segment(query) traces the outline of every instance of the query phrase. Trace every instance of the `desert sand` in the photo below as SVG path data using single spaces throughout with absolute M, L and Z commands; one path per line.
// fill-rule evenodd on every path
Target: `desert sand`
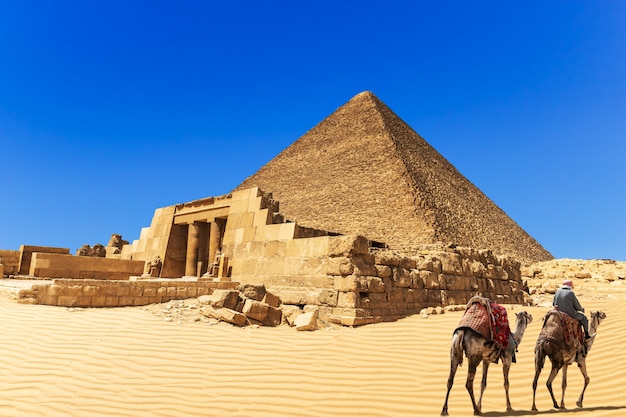
M 161 306 L 96 309 L 79 309 L 37 305 L 21 305 L 0 296 L 0 416 L 385 416 L 439 416 L 444 399 L 449 368 L 449 348 L 451 336 L 462 315 L 461 311 L 423 317 L 417 315 L 394 322 L 376 324 L 355 328 L 333 328 L 311 332 L 299 332 L 287 326 L 238 328 L 229 324 L 166 318 L 158 312 Z M 576 403 L 583 381 L 577 366 L 570 367 L 566 397 L 567 413 L 578 416 L 621 416 L 626 414 L 626 351 L 621 326 L 626 320 L 624 285 L 621 280 L 605 286 L 580 291 L 579 298 L 588 311 L 600 309 L 607 314 L 587 361 L 591 382 L 586 392 L 583 410 L 577 409 Z M 515 312 L 524 309 L 535 317 L 527 329 L 510 376 L 513 413 L 506 414 L 501 364 L 490 366 L 489 383 L 482 402 L 485 416 L 554 414 L 545 383 L 549 370 L 548 364 L 541 375 L 537 399 L 538 413 L 531 412 L 534 345 L 548 304 L 547 294 L 534 306 L 507 305 L 511 327 L 515 326 Z M 465 386 L 466 364 L 458 371 L 449 404 L 450 416 L 472 416 L 472 408 Z M 560 374 L 554 384 L 556 395 L 561 396 Z M 476 377 L 475 386 L 478 391 L 480 377 Z

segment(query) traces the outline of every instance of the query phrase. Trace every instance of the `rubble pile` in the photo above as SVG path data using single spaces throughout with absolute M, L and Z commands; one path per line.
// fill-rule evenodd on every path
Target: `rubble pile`
M 320 320 L 316 309 L 302 308 L 295 305 L 282 304 L 280 298 L 273 294 L 266 291 L 264 285 L 243 285 L 235 289 L 215 289 L 211 295 L 203 295 L 195 299 L 177 300 L 162 304 L 153 305 L 147 308 L 151 313 L 164 317 L 165 322 L 205 322 L 209 324 L 224 322 L 241 327 L 246 326 L 276 326 L 284 324 L 294 327 L 298 330 L 314 330 L 329 326 Z

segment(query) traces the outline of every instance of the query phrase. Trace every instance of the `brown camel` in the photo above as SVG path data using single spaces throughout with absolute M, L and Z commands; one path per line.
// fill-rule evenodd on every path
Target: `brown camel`
M 499 349 L 494 342 L 489 341 L 479 333 L 469 328 L 459 328 L 453 334 L 450 353 L 451 361 L 450 372 L 447 385 L 447 393 L 441 415 L 448 416 L 448 398 L 453 384 L 456 371 L 463 361 L 463 352 L 467 356 L 469 365 L 466 386 L 471 399 L 475 415 L 480 415 L 482 399 L 487 383 L 487 375 L 490 362 L 501 357 L 503 366 L 504 384 L 506 396 L 507 411 L 512 411 L 509 395 L 509 384 L 508 377 L 513 358 L 513 353 L 506 350 Z M 520 344 L 524 333 L 528 325 L 532 320 L 532 316 L 524 310 L 516 314 L 517 320 L 515 331 L 512 335 L 516 346 Z M 476 404 L 473 388 L 474 380 L 478 364 L 482 361 L 483 369 L 480 396 Z
M 592 347 L 597 332 L 597 328 L 606 317 L 604 312 L 598 311 L 591 313 L 590 333 L 591 337 L 587 342 L 586 350 L 581 341 L 575 340 L 569 345 L 565 345 L 565 338 L 560 317 L 556 314 L 547 314 L 544 325 L 539 335 L 535 349 L 535 376 L 533 382 L 533 399 L 532 410 L 536 412 L 535 396 L 538 379 L 543 367 L 547 355 L 552 363 L 552 368 L 546 383 L 555 409 L 565 409 L 564 399 L 567 382 L 567 368 L 576 361 L 584 378 L 584 386 L 577 403 L 577 407 L 582 407 L 584 394 L 590 380 L 586 367 L 586 355 Z M 562 394 L 560 406 L 556 401 L 552 387 L 552 383 L 561 368 L 563 369 L 562 378 Z M 554 333 L 547 334 L 552 326 L 556 327 Z

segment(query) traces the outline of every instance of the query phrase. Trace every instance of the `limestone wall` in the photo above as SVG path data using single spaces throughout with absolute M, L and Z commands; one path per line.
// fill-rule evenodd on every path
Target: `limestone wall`
M 62 278 L 85 279 L 114 280 L 127 280 L 132 276 L 137 276 L 142 274 L 144 269 L 145 261 L 76 256 L 59 254 L 35 252 L 32 257 L 29 275 L 42 278 Z
M 4 271 L 4 275 L 16 275 L 19 269 L 19 264 L 20 252 L 12 250 L 0 250 L 0 262 L 3 266 Z
M 278 241 L 259 241 L 237 247 L 233 255 L 237 261 L 233 279 L 245 284 L 264 284 L 268 290 L 279 296 L 284 304 L 313 307 L 319 310 L 320 317 L 328 321 L 352 326 L 394 320 L 418 313 L 423 307 L 459 304 L 464 304 L 474 295 L 481 294 L 501 303 L 521 303 L 525 302 L 519 262 L 505 257 L 496 257 L 489 251 L 478 251 L 467 248 L 452 248 L 424 252 L 410 257 L 391 251 L 371 248 L 364 237 L 342 236 L 313 238 Z
M 149 260 L 158 255 L 163 258 L 172 232 L 173 219 L 175 210 L 175 206 L 167 207 L 156 209 L 150 226 L 142 229 L 138 240 L 133 241 L 132 244 L 122 246 L 120 257 L 124 259 L 132 259 L 145 261 Z
M 20 275 L 28 275 L 31 267 L 31 260 L 33 253 L 37 252 L 41 253 L 62 254 L 69 254 L 70 252 L 69 248 L 61 248 L 42 246 L 25 245 L 21 245 L 19 250 L 20 254 L 18 273 Z
M 356 325 L 395 320 L 419 312 L 423 307 L 461 304 L 465 304 L 473 295 L 480 294 L 500 303 L 521 303 L 525 302 L 519 262 L 505 257 L 496 257 L 489 251 L 478 251 L 467 248 L 449 248 L 445 251 L 430 251 L 408 257 L 386 250 L 371 250 L 366 253 L 362 250 L 337 261 L 338 269 L 326 271 L 334 277 L 334 288 L 337 293 L 337 305 L 330 310 L 329 320 L 346 325 Z
M 224 282 L 165 280 L 126 281 L 87 280 L 58 279 L 51 282 L 35 285 L 30 289 L 19 291 L 17 302 L 24 304 L 40 304 L 70 307 L 107 307 L 138 306 L 196 297 L 210 294 L 216 289 L 231 289 L 236 287 L 237 283 Z

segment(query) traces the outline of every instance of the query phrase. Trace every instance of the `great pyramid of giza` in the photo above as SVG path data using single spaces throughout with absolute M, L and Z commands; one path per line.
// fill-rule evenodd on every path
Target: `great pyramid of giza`
M 386 243 L 390 248 L 408 252 L 425 244 L 448 243 L 480 249 L 490 249 L 496 254 L 513 256 L 525 264 L 552 259 L 552 255 L 467 179 L 451 164 L 372 93 L 367 91 L 358 94 L 305 134 L 235 189 L 258 187 L 271 193 L 280 204 L 280 213 L 302 226 L 348 234 L 360 234 L 372 240 Z

